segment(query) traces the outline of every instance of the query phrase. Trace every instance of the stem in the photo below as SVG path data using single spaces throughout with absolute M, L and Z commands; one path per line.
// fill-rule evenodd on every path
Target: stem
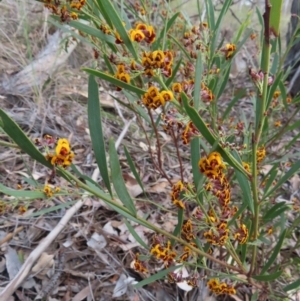
M 175 236 L 160 228 L 155 226 L 151 223 L 142 218 L 133 215 L 131 211 L 123 206 L 123 204 L 120 204 L 112 199 L 104 193 L 99 193 L 99 191 L 93 189 L 87 185 L 82 182 L 73 175 L 68 171 L 64 170 L 62 167 L 58 169 L 64 174 L 71 180 L 75 182 L 77 186 L 89 192 L 95 196 L 101 199 L 106 203 L 113 207 L 118 209 L 124 213 L 123 216 L 129 218 L 134 221 L 156 232 L 161 234 L 170 239 L 174 240 L 183 245 L 188 247 L 197 254 L 206 258 L 221 265 L 229 270 L 237 271 L 238 273 L 245 274 L 245 271 L 238 268 L 234 266 L 228 264 L 206 253 L 191 245 L 186 241 L 176 236 Z
M 269 70 L 270 60 L 270 30 L 269 26 L 270 22 L 270 14 L 271 6 L 269 0 L 265 0 L 265 12 L 263 16 L 264 20 L 264 41 L 262 53 L 261 64 L 261 68 L 264 74 L 262 89 L 262 93 L 261 98 L 257 95 L 257 108 L 260 108 L 256 114 L 256 121 L 255 132 L 252 136 L 252 154 L 253 158 L 252 165 L 252 174 L 251 185 L 253 196 L 254 205 L 253 228 L 252 235 L 253 233 L 253 240 L 256 241 L 258 237 L 259 225 L 259 213 L 260 209 L 258 191 L 258 181 L 257 158 L 257 154 L 258 146 L 260 142 L 262 131 L 266 116 L 265 115 L 268 87 Z M 256 261 L 257 253 L 257 247 L 255 244 L 253 247 L 253 254 L 250 269 L 249 275 L 251 275 L 255 269 L 257 260 Z
M 19 146 L 13 143 L 8 142 L 1 140 L 0 141 L 0 145 L 7 147 L 14 148 L 21 148 Z

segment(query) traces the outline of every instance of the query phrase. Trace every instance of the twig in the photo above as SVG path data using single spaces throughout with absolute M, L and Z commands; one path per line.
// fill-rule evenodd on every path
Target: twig
M 15 231 L 6 235 L 7 236 L 3 238 L 0 242 L 0 246 L 12 239 L 16 234 L 23 230 L 23 226 L 21 226 L 16 229 L 15 230 Z

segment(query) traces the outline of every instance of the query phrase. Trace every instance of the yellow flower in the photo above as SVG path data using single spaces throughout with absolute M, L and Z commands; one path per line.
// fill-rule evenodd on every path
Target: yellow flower
M 244 168 L 249 174 L 250 172 L 250 165 L 248 163 L 244 162 L 242 162 Z
M 172 91 L 176 93 L 178 93 L 182 92 L 182 85 L 179 83 L 173 83 L 172 87 Z
M 161 94 L 162 96 L 166 102 L 171 100 L 174 99 L 173 93 L 170 91 L 162 91 Z
M 49 185 L 45 185 L 44 189 L 43 190 L 44 194 L 45 193 L 47 197 L 52 197 L 53 196 L 53 192 L 50 186 Z
M 275 127 L 280 127 L 282 125 L 280 119 L 278 122 L 277 120 L 274 124 Z
M 130 39 L 133 41 L 135 41 L 139 43 L 140 42 L 145 39 L 145 33 L 144 35 L 143 31 L 136 29 L 131 29 L 129 32 Z

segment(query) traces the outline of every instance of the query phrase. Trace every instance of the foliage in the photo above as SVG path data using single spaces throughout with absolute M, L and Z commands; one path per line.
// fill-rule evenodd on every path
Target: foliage
M 142 1 L 132 5 L 125 1 L 99 0 L 78 0 L 64 3 L 48 0 L 45 5 L 54 15 L 53 23 L 66 22 L 77 32 L 75 36 L 92 45 L 95 62 L 95 68 L 82 68 L 90 75 L 88 107 L 90 133 L 95 155 L 103 180 L 103 187 L 84 176 L 84 182 L 73 165 L 67 170 L 74 156 L 67 141 L 60 139 L 57 145 L 50 137 L 36 143 L 43 145 L 40 150 L 31 143 L 21 130 L 4 112 L 0 111 L 1 127 L 20 149 L 42 164 L 53 169 L 53 176 L 61 175 L 78 188 L 102 199 L 126 219 L 129 230 L 144 248 L 143 261 L 137 253 L 134 262 L 134 269 L 149 276 L 143 284 L 168 276 L 168 281 L 180 284 L 185 283 L 185 289 L 189 290 L 196 286 L 199 277 L 205 273 L 208 278 L 207 286 L 215 294 L 234 294 L 243 283 L 248 283 L 258 291 L 257 297 L 268 295 L 279 300 L 288 296 L 286 292 L 299 288 L 299 281 L 282 274 L 293 265 L 293 258 L 278 257 L 281 251 L 294 236 L 297 223 L 288 224 L 287 213 L 300 211 L 300 200 L 295 198 L 291 205 L 277 200 L 282 184 L 299 171 L 300 162 L 286 155 L 292 144 L 285 145 L 275 154 L 272 149 L 286 132 L 296 127 L 298 123 L 293 120 L 298 110 L 295 105 L 299 102 L 299 98 L 292 99 L 287 95 L 284 83 L 285 76 L 281 71 L 282 59 L 279 36 L 274 36 L 270 30 L 271 26 L 278 31 L 281 10 L 271 8 L 266 0 L 265 13 L 256 12 L 261 23 L 261 32 L 257 33 L 249 29 L 249 14 L 231 41 L 223 41 L 222 36 L 223 20 L 231 4 L 231 0 L 226 0 L 217 17 L 211 0 L 205 0 L 205 6 L 199 8 L 199 16 L 206 10 L 205 19 L 193 26 L 188 18 L 173 9 L 171 3 Z M 119 102 L 134 114 L 147 143 L 153 167 L 157 174 L 168 181 L 173 211 L 178 218 L 178 224 L 172 234 L 152 224 L 137 214 L 136 203 L 126 189 L 114 141 L 110 139 L 108 150 L 103 139 L 97 79 L 107 81 L 126 96 L 127 102 Z M 253 86 L 253 92 L 247 94 L 229 90 L 229 78 L 232 62 L 238 52 L 252 44 L 258 48 L 256 55 L 260 65 L 250 67 L 247 81 Z M 167 173 L 163 158 L 168 155 L 163 136 L 168 138 L 167 142 L 173 145 L 177 157 L 179 178 L 174 180 Z M 151 245 L 147 246 L 128 221 L 132 221 L 155 231 Z M 253 103 L 249 116 L 237 116 L 235 109 L 247 96 Z M 151 257 L 164 264 L 165 270 L 158 273 L 153 272 L 154 268 L 145 263 Z M 126 149 L 126 155 L 129 165 L 139 184 L 143 186 L 134 162 Z M 43 189 L 45 198 L 60 192 L 46 185 Z M 187 154 L 190 159 L 190 170 L 185 169 L 183 154 Z M 224 94 L 232 94 L 232 99 L 224 110 Z M 175 268 L 178 264 L 189 272 L 185 277 Z M 0 186 L 0 191 L 17 196 L 17 192 Z M 265 165 L 273 166 L 267 173 L 262 173 Z M 128 20 L 128 13 L 134 17 L 134 21 Z M 34 195 L 27 192 L 29 198 L 39 197 Z M 293 250 L 300 243 L 297 239 Z M 108 165 L 106 158 L 107 150 L 109 156 Z M 40 151 L 46 152 L 46 158 Z

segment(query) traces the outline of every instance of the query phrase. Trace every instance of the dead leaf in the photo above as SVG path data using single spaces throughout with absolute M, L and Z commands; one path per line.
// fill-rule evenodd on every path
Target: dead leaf
M 132 198 L 134 198 L 141 194 L 143 191 L 139 184 L 138 183 L 136 179 L 131 176 L 127 174 L 123 174 L 123 179 L 124 177 L 125 184 L 129 193 Z
M 33 266 L 32 271 L 34 274 L 45 275 L 46 275 L 49 269 L 53 267 L 54 263 L 54 259 L 53 261 L 54 255 L 50 255 L 45 252 L 43 252 L 38 260 L 38 262 Z
M 147 189 L 147 192 L 154 193 L 166 193 L 168 192 L 167 187 L 169 187 L 169 185 L 170 185 L 168 181 L 164 180 L 160 181 L 155 184 Z
M 16 276 L 20 269 L 22 265 L 20 261 L 17 253 L 15 250 L 8 246 L 7 251 L 5 255 L 6 261 L 6 265 L 7 271 L 9 275 L 10 280 L 11 280 Z

